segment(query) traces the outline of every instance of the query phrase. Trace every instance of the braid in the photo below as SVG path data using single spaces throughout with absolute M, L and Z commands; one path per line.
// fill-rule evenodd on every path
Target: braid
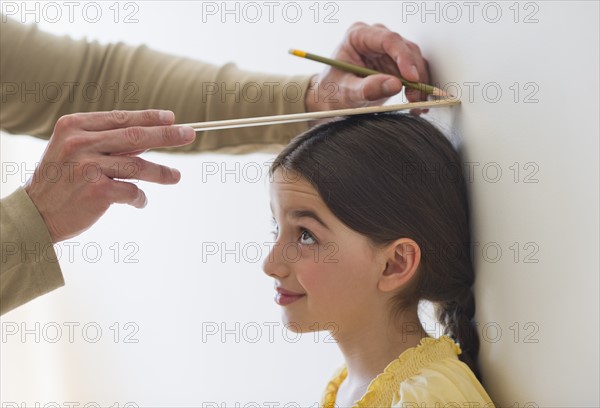
M 480 343 L 478 334 L 473 321 L 475 313 L 475 301 L 474 294 L 470 286 L 453 300 L 448 302 L 441 303 L 438 312 L 438 320 L 444 327 L 444 334 L 449 336 L 460 345 L 462 352 L 459 358 L 470 367 L 477 378 L 481 381 L 481 375 L 477 363 Z

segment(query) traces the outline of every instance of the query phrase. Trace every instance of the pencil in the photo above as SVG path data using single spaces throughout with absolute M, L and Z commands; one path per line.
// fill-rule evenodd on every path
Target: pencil
M 320 62 L 363 77 L 378 74 L 385 74 L 385 73 L 367 68 L 341 61 L 316 55 L 295 49 L 290 49 L 289 53 L 296 56 Z M 393 75 L 400 79 L 404 86 L 418 90 L 435 96 L 450 97 L 447 93 L 440 89 L 427 84 L 409 81 L 399 76 Z
M 269 125 L 308 121 L 326 118 L 395 111 L 413 109 L 417 109 L 441 107 L 457 105 L 461 103 L 459 99 L 438 99 L 440 100 L 427 101 L 390 105 L 343 109 L 292 114 L 269 116 L 213 121 L 182 124 L 176 126 L 190 126 L 196 131 L 205 131 Z

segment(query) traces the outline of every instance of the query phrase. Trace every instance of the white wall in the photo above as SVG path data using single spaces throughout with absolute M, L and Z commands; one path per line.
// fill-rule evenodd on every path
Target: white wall
M 475 247 L 477 312 L 482 343 L 481 360 L 486 387 L 497 404 L 523 407 L 590 407 L 599 405 L 598 305 L 598 2 L 340 2 L 317 5 L 321 12 L 315 24 L 313 2 L 298 3 L 303 15 L 298 24 L 285 21 L 280 2 L 271 24 L 262 1 L 263 18 L 258 23 L 234 22 L 235 15 L 202 17 L 202 2 L 136 2 L 138 24 L 115 23 L 111 2 L 99 3 L 104 17 L 93 25 L 76 13 L 74 23 L 42 23 L 43 29 L 106 41 L 124 41 L 216 63 L 235 61 L 244 68 L 275 72 L 308 73 L 322 69 L 318 64 L 287 56 L 290 46 L 329 56 L 352 21 L 381 22 L 419 44 L 429 61 L 436 81 L 462 93 L 461 108 L 443 109 L 427 115 L 461 142 L 468 168 L 473 170 L 470 186 Z M 265 170 L 269 155 L 230 156 L 210 154 L 185 156 L 148 153 L 145 157 L 181 169 L 184 179 L 176 186 L 143 185 L 150 203 L 143 211 L 116 205 L 90 230 L 72 241 L 72 262 L 63 244 L 61 263 L 67 286 L 2 317 L 3 330 L 14 323 L 33 330 L 39 322 L 40 343 L 30 334 L 23 343 L 17 335 L 2 341 L 1 385 L 2 403 L 92 403 L 107 406 L 132 402 L 139 406 L 246 405 L 253 402 L 265 407 L 271 402 L 315 405 L 331 373 L 341 362 L 341 355 L 322 333 L 297 340 L 283 328 L 272 298 L 272 283 L 261 271 L 260 262 L 228 255 L 225 264 L 215 255 L 202 263 L 202 243 L 223 243 L 229 248 L 268 241 L 270 228 L 266 182 L 228 176 L 223 183 L 216 175 L 203 178 L 206 162 L 233 168 L 254 165 Z M 3 197 L 21 183 L 44 149 L 44 142 L 28 137 L 2 135 Z M 237 330 L 239 342 L 229 333 L 222 342 L 219 333 L 202 340 L 208 326 Z M 4 172 L 6 163 L 17 163 L 23 174 L 9 177 Z M 98 343 L 87 342 L 82 335 L 95 336 L 94 327 L 103 329 Z M 78 323 L 72 344 L 68 339 L 68 322 Z M 63 328 L 61 340 L 51 343 L 57 325 Z M 97 263 L 88 261 L 95 257 L 94 247 L 103 251 Z M 119 22 L 129 10 L 121 3 Z M 336 23 L 323 22 L 331 11 Z

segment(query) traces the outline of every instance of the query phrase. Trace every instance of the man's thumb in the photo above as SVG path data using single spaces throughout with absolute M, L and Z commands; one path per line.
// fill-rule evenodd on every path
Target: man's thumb
M 402 83 L 400 79 L 396 77 L 382 74 L 383 75 L 372 75 L 363 79 L 363 91 L 365 99 L 369 101 L 374 101 L 390 97 L 399 93 L 402 88 Z

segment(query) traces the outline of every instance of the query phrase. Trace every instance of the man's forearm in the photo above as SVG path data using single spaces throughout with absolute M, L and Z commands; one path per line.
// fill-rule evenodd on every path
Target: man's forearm
M 48 34 L 31 25 L 24 25 L 11 19 L 1 23 L 1 37 L 0 69 L 2 73 L 3 95 L 0 123 L 2 130 L 45 138 L 50 136 L 59 117 L 69 113 L 114 110 L 168 109 L 175 113 L 177 122 L 181 123 L 304 112 L 310 76 L 280 76 L 255 73 L 241 70 L 232 64 L 217 66 L 158 52 L 143 46 L 133 47 L 121 43 L 105 45 Z M 197 141 L 188 146 L 168 149 L 178 151 L 205 151 L 250 144 L 254 145 L 285 144 L 294 136 L 308 128 L 306 123 L 198 133 Z

